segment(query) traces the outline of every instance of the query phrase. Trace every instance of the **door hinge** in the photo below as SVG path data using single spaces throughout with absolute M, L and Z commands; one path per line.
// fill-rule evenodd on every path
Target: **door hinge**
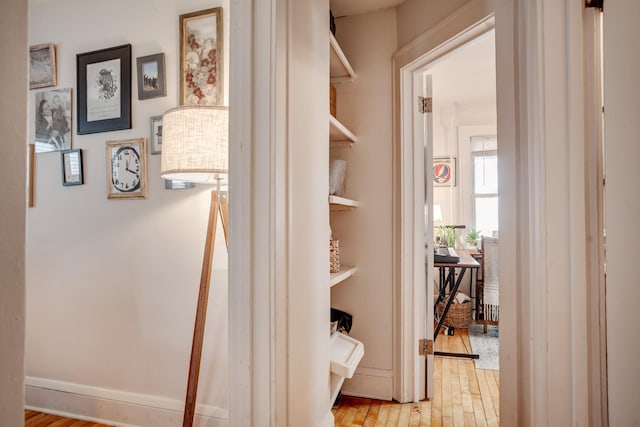
M 419 355 L 432 355 L 433 353 L 433 340 L 429 339 L 420 339 L 419 342 Z
M 425 97 L 419 96 L 418 99 L 418 108 L 420 113 L 432 113 L 432 98 L 430 97 Z

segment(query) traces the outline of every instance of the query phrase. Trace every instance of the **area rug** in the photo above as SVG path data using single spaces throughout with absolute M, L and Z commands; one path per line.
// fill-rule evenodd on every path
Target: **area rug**
M 499 370 L 499 331 L 498 326 L 490 325 L 487 327 L 487 331 L 486 335 L 483 331 L 484 326 L 481 324 L 471 324 L 468 329 L 469 337 L 473 353 L 479 355 L 479 359 L 475 359 L 476 367 L 478 369 Z

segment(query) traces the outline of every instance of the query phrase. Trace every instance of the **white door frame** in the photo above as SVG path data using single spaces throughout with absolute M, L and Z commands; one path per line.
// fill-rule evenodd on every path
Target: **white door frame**
M 430 163 L 432 156 L 432 147 L 425 148 L 425 133 L 424 116 L 417 112 L 417 96 L 424 93 L 424 72 L 431 64 L 449 53 L 493 29 L 495 25 L 493 14 L 477 8 L 468 7 L 462 9 L 405 48 L 398 51 L 394 57 L 394 89 L 399 80 L 399 92 L 395 96 L 399 110 L 394 111 L 394 118 L 399 118 L 395 127 L 400 149 L 394 164 L 396 199 L 395 224 L 398 235 L 394 239 L 398 263 L 394 269 L 394 276 L 399 284 L 396 288 L 394 308 L 394 338 L 394 366 L 395 370 L 394 399 L 403 402 L 418 401 L 426 397 L 432 398 L 433 384 L 433 354 L 427 356 L 427 396 L 424 390 L 424 358 L 419 355 L 418 340 L 424 338 L 433 339 L 432 323 L 424 321 L 433 317 L 433 306 L 427 304 L 425 318 L 425 303 L 433 299 L 433 287 L 424 285 L 433 282 L 433 259 L 429 250 L 427 268 L 425 264 L 424 235 L 426 230 L 428 241 L 432 241 L 432 228 L 424 230 L 425 176 L 425 165 Z

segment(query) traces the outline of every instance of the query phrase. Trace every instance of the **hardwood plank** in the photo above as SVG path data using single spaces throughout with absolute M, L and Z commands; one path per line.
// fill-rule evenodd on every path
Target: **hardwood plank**
M 381 406 L 381 401 L 377 400 L 373 400 L 371 403 L 365 419 L 363 423 L 363 427 L 374 427 L 377 421 Z
M 391 405 L 389 409 L 389 413 L 387 421 L 385 425 L 390 427 L 393 426 L 398 426 L 398 423 L 400 414 L 401 404 L 393 404 L 395 405 Z
M 411 409 L 412 405 L 410 403 L 406 403 L 401 405 L 400 409 L 400 413 L 397 424 L 395 424 L 399 427 L 408 427 L 409 425 L 409 421 Z
M 381 403 L 377 418 L 375 421 L 374 427 L 384 427 L 386 424 L 388 419 L 390 408 L 394 403 L 386 401 Z
M 495 411 L 491 397 L 484 370 L 477 370 L 476 375 L 478 379 L 478 384 L 479 386 L 483 404 L 485 410 L 486 420 L 488 426 L 497 426 L 497 414 Z
M 111 427 L 106 425 L 90 421 L 86 421 L 62 417 L 57 415 L 47 414 L 35 411 L 25 410 L 25 427 Z
M 409 422 L 408 426 L 411 427 L 420 427 L 421 417 L 422 411 L 422 407 L 420 403 L 415 403 L 411 405 L 411 408 L 409 418 Z
M 358 398 L 354 400 L 354 405 L 357 411 L 353 421 L 351 425 L 354 426 L 363 426 L 366 417 L 370 407 L 371 403 L 371 399 L 366 399 Z
M 420 422 L 420 426 L 423 427 L 427 427 L 432 425 L 431 421 L 432 417 L 432 402 L 428 400 L 424 400 L 426 401 L 421 402 L 421 410 L 422 410 Z

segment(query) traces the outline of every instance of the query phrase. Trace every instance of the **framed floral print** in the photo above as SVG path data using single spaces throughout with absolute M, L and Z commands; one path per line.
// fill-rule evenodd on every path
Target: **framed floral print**
M 223 48 L 222 7 L 219 7 L 180 15 L 179 19 L 180 29 L 180 69 L 181 105 L 221 105 L 223 94 L 222 72 Z

